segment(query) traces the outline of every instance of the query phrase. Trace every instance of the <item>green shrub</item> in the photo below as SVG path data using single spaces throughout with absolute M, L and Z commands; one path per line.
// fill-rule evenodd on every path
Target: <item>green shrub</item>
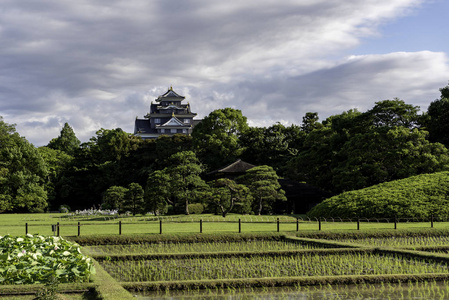
M 432 215 L 440 219 L 449 219 L 449 211 L 449 172 L 438 172 L 440 173 L 418 175 L 404 179 L 384 183 L 363 189 L 353 191 L 345 192 L 339 195 L 327 199 L 313 208 L 307 215 L 311 217 L 330 217 L 353 218 L 361 217 L 366 218 L 406 218 L 429 219 Z
M 200 203 L 193 203 L 188 205 L 188 209 L 190 214 L 199 214 L 203 213 L 204 209 L 204 205 Z

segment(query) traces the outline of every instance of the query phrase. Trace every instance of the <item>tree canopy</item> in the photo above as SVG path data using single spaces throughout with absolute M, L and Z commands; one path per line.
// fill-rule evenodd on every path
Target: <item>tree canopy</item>
M 209 169 L 214 169 L 232 162 L 239 157 L 244 150 L 240 143 L 240 136 L 247 131 L 249 127 L 247 123 L 247 119 L 242 114 L 241 110 L 230 108 L 216 109 L 203 119 L 194 129 L 192 133 L 194 149 L 197 153 L 199 158 L 207 165 Z
M 51 140 L 47 146 L 47 147 L 55 150 L 59 150 L 73 156 L 78 149 L 80 145 L 80 141 L 79 140 L 76 136 L 74 132 L 72 127 L 67 123 L 65 123 L 58 137 Z
M 0 211 L 25 212 L 43 212 L 48 205 L 47 200 L 47 193 L 44 182 L 48 172 L 43 159 L 35 147 L 17 133 L 14 125 L 8 125 L 0 116 Z

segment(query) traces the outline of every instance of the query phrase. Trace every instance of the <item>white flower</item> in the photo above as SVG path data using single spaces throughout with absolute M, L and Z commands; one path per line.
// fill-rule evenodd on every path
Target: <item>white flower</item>
M 70 254 L 70 252 L 68 251 L 64 251 L 62 254 L 65 256 L 69 256 Z
M 21 251 L 20 253 L 18 253 L 17 257 L 22 257 L 24 255 Z
M 25 240 L 22 238 L 17 238 L 16 241 L 18 242 L 22 242 Z
M 33 237 L 33 235 L 28 233 L 27 236 L 31 238 Z

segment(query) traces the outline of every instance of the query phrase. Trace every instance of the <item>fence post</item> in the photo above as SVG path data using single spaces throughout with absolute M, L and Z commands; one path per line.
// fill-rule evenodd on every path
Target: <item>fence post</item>
M 80 222 L 78 222 L 78 236 L 80 236 Z
M 57 223 L 57 235 L 59 238 L 60 234 L 60 226 L 58 221 Z
M 203 226 L 202 225 L 203 221 L 204 220 L 200 219 L 200 233 L 202 233 L 202 228 Z
M 360 220 L 358 217 L 357 222 L 357 230 L 360 230 Z
M 162 234 L 162 218 L 160 221 L 160 234 Z
M 432 213 L 431 218 L 431 228 L 434 228 L 434 217 Z
M 299 218 L 297 218 L 296 221 L 296 230 L 298 233 L 299 229 Z
M 119 235 L 123 234 L 122 233 L 122 223 L 123 222 L 119 221 Z
M 241 233 L 241 220 L 239 217 L 239 223 L 238 221 L 239 225 L 239 233 Z
M 395 217 L 394 222 L 394 229 L 397 229 L 397 224 L 398 220 L 397 217 Z
M 318 219 L 319 225 L 319 231 L 321 231 L 321 218 Z
M 280 230 L 280 221 L 278 217 L 277 219 L 277 232 L 281 231 Z
M 25 223 L 25 233 L 27 236 L 28 232 L 28 223 Z

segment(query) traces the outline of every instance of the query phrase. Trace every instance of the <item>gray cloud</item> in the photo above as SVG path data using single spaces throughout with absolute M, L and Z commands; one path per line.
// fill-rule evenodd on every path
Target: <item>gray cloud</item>
M 5 0 L 0 14 L 0 113 L 8 123 L 16 123 L 19 132 L 37 145 L 43 145 L 58 134 L 65 121 L 70 123 L 81 140 L 86 141 L 99 129 L 120 127 L 132 132 L 135 117 L 145 115 L 151 102 L 171 85 L 191 102 L 193 110 L 203 117 L 214 109 L 230 106 L 241 109 L 253 125 L 269 125 L 275 122 L 299 123 L 306 111 L 318 111 L 323 117 L 355 107 L 366 109 L 375 101 L 396 96 L 408 101 L 428 102 L 427 95 L 438 95 L 438 88 L 445 84 L 448 68 L 445 53 L 425 52 L 359 56 L 344 59 L 364 38 L 376 36 L 379 25 L 402 16 L 419 7 L 421 0 L 352 0 L 276 1 L 272 0 L 224 1 L 148 1 L 144 0 L 110 1 L 58 1 L 54 0 L 30 1 Z

